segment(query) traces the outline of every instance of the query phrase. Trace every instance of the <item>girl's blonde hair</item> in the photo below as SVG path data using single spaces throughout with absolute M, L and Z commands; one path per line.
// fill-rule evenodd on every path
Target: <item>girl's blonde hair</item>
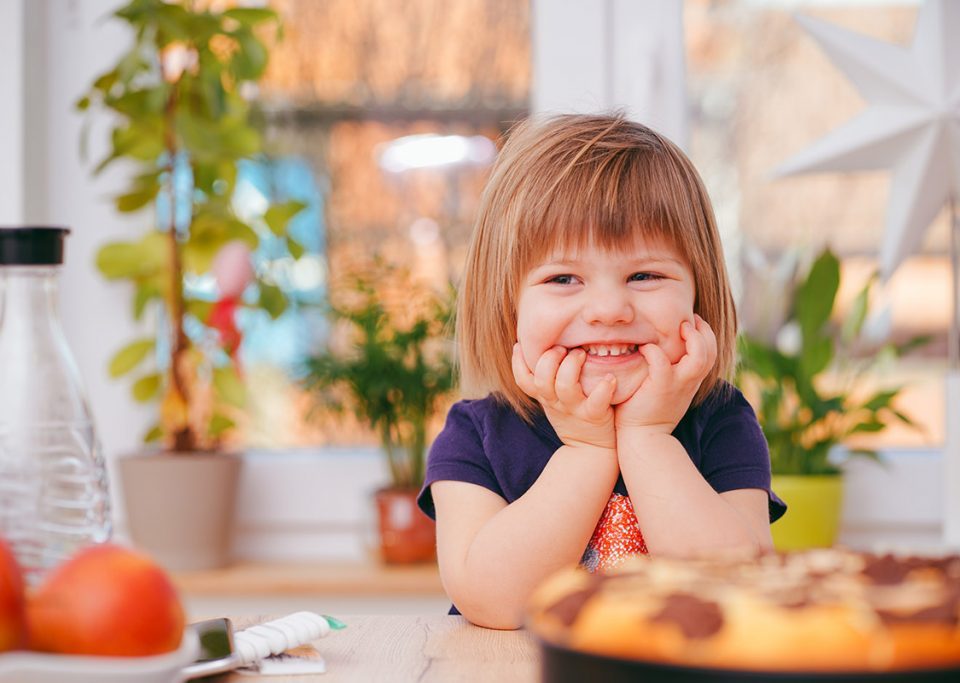
M 539 406 L 516 386 L 511 367 L 512 348 L 516 340 L 518 291 L 523 278 L 539 259 L 559 248 L 579 248 L 592 244 L 604 249 L 629 250 L 639 239 L 661 239 L 683 254 L 694 275 L 696 295 L 694 309 L 713 329 L 718 343 L 718 359 L 693 399 L 696 406 L 732 371 L 735 351 L 736 315 L 711 202 L 697 171 L 683 152 L 670 141 L 649 128 L 620 116 L 568 115 L 537 121 L 528 119 L 512 129 L 497 160 L 483 194 L 461 285 L 456 327 L 463 395 L 476 398 L 493 392 L 528 420 Z

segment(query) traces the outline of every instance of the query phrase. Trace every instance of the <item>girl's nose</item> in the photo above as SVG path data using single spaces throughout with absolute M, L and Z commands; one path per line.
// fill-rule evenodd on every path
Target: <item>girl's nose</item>
M 605 288 L 596 290 L 582 310 L 584 319 L 587 323 L 609 325 L 626 324 L 634 321 L 635 314 L 631 300 L 626 292 L 618 288 Z

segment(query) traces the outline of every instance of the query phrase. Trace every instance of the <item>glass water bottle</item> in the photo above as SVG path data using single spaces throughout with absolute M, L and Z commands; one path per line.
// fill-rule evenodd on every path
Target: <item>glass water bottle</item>
M 30 583 L 35 584 L 46 571 L 84 545 L 106 541 L 112 535 L 108 485 L 104 461 L 80 377 L 60 324 L 58 306 L 59 275 L 67 229 L 48 227 L 0 228 L 0 535 L 10 543 Z

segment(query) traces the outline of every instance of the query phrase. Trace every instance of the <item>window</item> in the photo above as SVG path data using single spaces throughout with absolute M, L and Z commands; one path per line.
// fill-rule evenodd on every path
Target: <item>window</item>
M 691 102 L 691 155 L 704 176 L 714 202 L 726 243 L 733 246 L 729 259 L 746 261 L 745 255 L 752 249 L 773 263 L 791 248 L 830 244 L 843 260 L 841 304 L 848 303 L 875 267 L 884 229 L 890 172 L 829 173 L 776 179 L 770 176 L 774 168 L 859 112 L 865 106 L 859 94 L 792 17 L 798 11 L 888 42 L 910 44 L 917 11 L 916 3 L 780 2 L 686 0 L 685 10 L 689 87 Z M 900 405 L 924 427 L 920 432 L 896 426 L 875 438 L 886 445 L 934 444 L 943 442 L 945 421 L 942 380 L 950 315 L 950 281 L 948 217 L 942 214 L 930 229 L 920 252 L 905 262 L 895 274 L 877 304 L 890 306 L 893 338 L 902 341 L 919 334 L 933 335 L 933 342 L 898 362 L 886 380 L 906 386 Z
M 272 51 L 270 67 L 260 93 L 273 152 L 271 164 L 249 168 L 243 183 L 252 206 L 269 192 L 310 202 L 310 216 L 299 216 L 296 229 L 308 232 L 320 260 L 306 273 L 288 273 L 306 297 L 323 296 L 339 275 L 376 254 L 411 267 L 415 274 L 441 287 L 459 277 L 479 197 L 500 136 L 512 123 L 527 115 L 531 74 L 528 2 L 515 0 L 419 0 L 393 3 L 370 0 L 282 0 L 272 3 L 284 19 L 285 40 Z M 281 371 L 296 364 L 325 335 L 325 326 L 299 309 L 277 321 L 251 320 L 245 349 L 256 397 L 245 439 L 248 446 L 291 447 L 334 441 L 341 444 L 373 439 L 350 424 L 310 419 L 310 400 Z M 260 258 L 270 260 L 269 244 Z

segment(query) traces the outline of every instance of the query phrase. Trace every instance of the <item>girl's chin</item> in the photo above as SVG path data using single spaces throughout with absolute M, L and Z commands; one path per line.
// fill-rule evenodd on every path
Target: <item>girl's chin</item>
M 629 399 L 639 387 L 646 375 L 646 370 L 643 368 L 628 374 L 611 373 L 616 377 L 617 384 L 610 404 L 617 405 Z M 594 389 L 598 386 L 606 373 L 596 375 L 585 373 L 581 377 L 581 387 L 586 395 L 590 395 Z

